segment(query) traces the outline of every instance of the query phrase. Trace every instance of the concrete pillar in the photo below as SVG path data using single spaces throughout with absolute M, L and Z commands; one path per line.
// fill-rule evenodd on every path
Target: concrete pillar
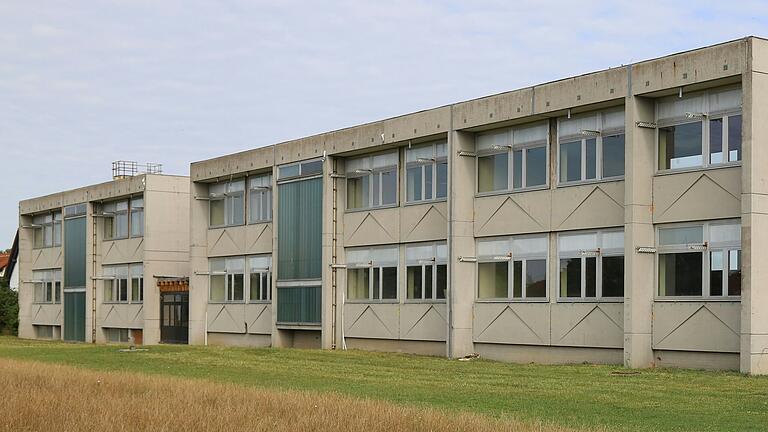
M 334 239 L 336 221 L 333 219 L 338 217 L 338 208 L 335 213 L 333 208 L 337 207 L 336 194 L 334 190 L 334 182 L 330 175 L 334 170 L 333 165 L 335 158 L 330 156 L 325 159 L 323 166 L 323 218 L 321 239 L 322 257 L 321 275 L 322 279 L 322 291 L 321 348 L 326 349 L 334 349 L 337 343 L 336 332 L 338 299 L 337 288 L 334 284 L 330 265 L 333 261 L 337 251 Z
M 460 151 L 475 152 L 474 134 L 460 131 L 454 131 L 449 134 L 448 145 L 449 175 L 448 213 L 449 233 L 448 243 L 449 247 L 448 272 L 450 276 L 448 289 L 449 315 L 449 329 L 448 356 L 452 358 L 461 357 L 474 352 L 473 337 L 473 313 L 476 263 L 470 262 L 459 262 L 460 256 L 475 256 L 474 224 L 475 162 L 475 158 L 458 155 Z
M 16 265 L 18 270 L 19 280 L 18 296 L 19 308 L 19 321 L 18 334 L 20 338 L 35 338 L 34 328 L 32 324 L 32 312 L 34 297 L 34 284 L 29 282 L 33 277 L 32 266 L 33 230 L 29 228 L 19 228 L 19 253 Z M 19 216 L 19 227 L 28 226 L 32 224 L 32 217 L 28 216 Z M 62 324 L 63 322 L 63 312 L 62 314 Z
M 655 245 L 655 240 L 652 213 L 652 187 L 655 158 L 655 129 L 636 127 L 638 121 L 653 122 L 655 117 L 655 105 L 653 100 L 633 95 L 629 84 L 625 108 L 625 259 L 624 336 L 624 363 L 625 367 L 640 368 L 651 367 L 654 363 L 652 347 L 652 311 L 654 295 L 655 259 L 654 254 L 640 254 L 635 251 L 637 247 L 646 246 L 651 247 Z M 630 82 L 632 71 L 629 66 Z
M 209 271 L 207 252 L 207 238 L 209 210 L 209 202 L 204 200 L 198 200 L 194 197 L 208 197 L 208 185 L 192 182 L 190 190 L 190 247 L 189 320 L 189 344 L 199 345 L 205 343 L 206 315 L 208 300 L 208 294 L 209 276 L 197 273 L 203 273 Z M 147 285 L 145 280 L 145 292 Z M 147 274 L 145 270 L 145 278 Z
M 765 120 L 768 119 L 768 42 L 751 37 L 747 46 L 747 66 L 742 76 L 743 90 L 743 126 L 742 147 L 743 151 L 742 180 L 742 283 L 741 346 L 740 369 L 743 373 L 758 374 L 768 374 L 768 265 L 768 182 L 768 147 L 765 143 L 768 139 L 768 125 Z

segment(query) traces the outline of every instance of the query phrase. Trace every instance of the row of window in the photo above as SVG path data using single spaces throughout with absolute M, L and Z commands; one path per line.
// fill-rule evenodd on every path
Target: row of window
M 144 234 L 144 201 L 142 197 L 135 197 L 135 198 L 105 203 L 102 206 L 102 213 L 104 220 L 104 240 L 110 240 L 125 239 L 131 237 L 142 237 Z
M 209 301 L 213 303 L 246 303 L 270 302 L 271 298 L 271 256 L 267 255 L 257 255 L 259 256 L 241 257 L 215 258 L 209 260 Z
M 236 226 L 245 224 L 246 199 L 248 204 L 249 223 L 259 223 L 271 220 L 272 216 L 272 174 L 267 174 L 232 181 L 214 184 L 209 187 L 209 227 Z M 248 187 L 246 192 L 246 182 Z
M 143 264 L 139 264 L 103 266 L 103 303 L 142 303 L 144 298 L 144 285 Z

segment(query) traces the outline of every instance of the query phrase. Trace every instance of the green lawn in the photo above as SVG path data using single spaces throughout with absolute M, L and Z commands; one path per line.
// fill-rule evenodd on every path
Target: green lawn
M 306 350 L 173 346 L 151 346 L 147 352 L 119 353 L 116 346 L 69 344 L 20 340 L 10 337 L 0 337 L 0 357 L 59 363 L 97 370 L 127 371 L 220 381 L 260 387 L 335 392 L 365 398 L 375 398 L 412 406 L 431 406 L 449 410 L 465 410 L 500 417 L 510 415 L 520 419 L 549 422 L 575 427 L 600 426 L 621 430 L 768 431 L 768 378 L 743 376 L 739 374 L 666 369 L 648 370 L 635 375 L 614 374 L 621 367 L 584 365 L 562 366 L 517 365 L 480 360 L 468 362 L 418 356 L 351 351 L 341 352 Z

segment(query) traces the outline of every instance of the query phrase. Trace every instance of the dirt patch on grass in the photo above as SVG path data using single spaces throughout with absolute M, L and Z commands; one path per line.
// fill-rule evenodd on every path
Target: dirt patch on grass
M 25 431 L 128 431 L 255 431 L 366 431 L 475 431 L 558 432 L 570 430 L 548 425 L 535 425 L 500 420 L 464 413 L 453 414 L 425 408 L 409 408 L 386 402 L 356 399 L 335 394 L 268 390 L 208 382 L 137 374 L 88 371 L 72 367 L 2 359 L 0 363 L 0 385 L 3 395 L 0 399 L 0 426 L 2 430 Z

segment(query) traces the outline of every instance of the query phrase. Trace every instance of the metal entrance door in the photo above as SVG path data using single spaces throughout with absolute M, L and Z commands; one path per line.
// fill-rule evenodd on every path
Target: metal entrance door
M 166 292 L 161 294 L 161 313 L 160 317 L 161 333 L 161 342 L 166 343 L 173 343 L 184 344 L 188 343 L 189 296 L 189 292 Z

